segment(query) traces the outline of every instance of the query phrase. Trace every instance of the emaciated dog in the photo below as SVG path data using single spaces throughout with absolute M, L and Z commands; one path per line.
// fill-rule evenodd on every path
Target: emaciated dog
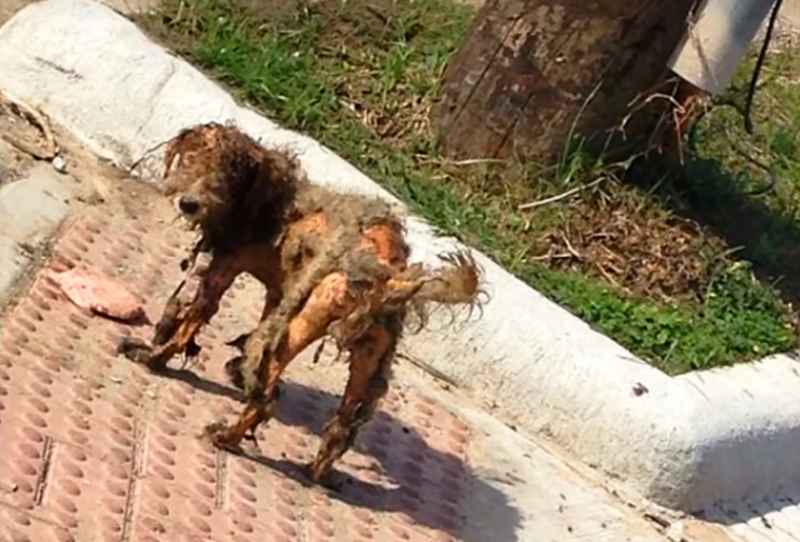
M 370 419 L 388 388 L 389 371 L 407 316 L 418 315 L 424 322 L 426 303 L 477 305 L 482 289 L 482 273 L 469 253 L 457 252 L 441 256 L 447 265 L 437 270 L 408 264 L 409 252 L 401 222 L 385 202 L 360 196 L 343 194 L 309 184 L 295 159 L 286 153 L 267 149 L 233 127 L 211 123 L 185 130 L 168 144 L 165 160 L 168 195 L 174 197 L 183 216 L 201 231 L 201 239 L 186 263 L 188 273 L 168 302 L 156 327 L 152 345 L 125 338 L 120 344 L 120 352 L 155 371 L 164 369 L 170 358 L 179 353 L 196 354 L 195 334 L 216 314 L 221 297 L 240 273 L 249 273 L 265 285 L 268 292 L 260 323 L 252 332 L 237 339 L 243 355 L 225 364 L 229 374 L 244 391 L 248 403 L 235 425 L 210 424 L 206 431 L 216 445 L 235 452 L 247 433 L 272 416 L 282 372 L 303 349 L 320 338 L 332 336 L 341 351 L 349 352 L 349 377 L 339 409 L 323 430 L 321 447 L 309 470 L 312 481 L 320 482 L 333 463 L 353 444 L 358 428 Z

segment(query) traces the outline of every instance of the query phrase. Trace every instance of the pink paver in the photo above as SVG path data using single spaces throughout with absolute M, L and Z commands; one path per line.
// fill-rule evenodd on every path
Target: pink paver
M 445 541 L 458 539 L 462 523 L 459 506 L 468 488 L 465 452 L 470 436 L 469 427 L 433 401 L 395 383 L 374 421 L 363 429 L 355 448 L 337 463 L 342 488 L 335 492 L 309 485 L 302 469 L 318 450 L 320 428 L 338 404 L 347 369 L 324 358 L 317 366 L 302 358 L 290 366 L 282 391 L 277 418 L 259 429 L 257 446 L 248 443 L 244 457 L 213 449 L 201 436 L 203 425 L 220 418 L 231 420 L 242 407 L 240 397 L 223 376 L 222 364 L 235 352 L 223 343 L 252 327 L 261 309 L 262 286 L 241 276 L 222 302 L 219 314 L 197 339 L 203 350 L 189 370 L 179 370 L 181 359 L 172 360 L 170 375 L 156 376 L 116 355 L 114 346 L 121 333 L 150 338 L 150 325 L 130 326 L 89 314 L 69 302 L 43 270 L 17 305 L 3 319 L 0 346 L 0 539 L 11 541 L 253 541 Z M 192 240 L 184 233 L 139 220 L 89 215 L 72 224 L 58 243 L 46 269 L 65 270 L 76 264 L 122 280 L 147 302 L 145 309 L 151 322 L 157 320 L 162 304 L 179 278 L 179 262 Z

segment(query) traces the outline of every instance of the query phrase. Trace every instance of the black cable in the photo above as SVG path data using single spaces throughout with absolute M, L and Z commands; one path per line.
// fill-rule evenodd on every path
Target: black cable
M 777 179 L 777 175 L 774 168 L 752 157 L 746 152 L 731 141 L 731 146 L 735 152 L 754 165 L 765 171 L 768 179 L 765 185 L 749 191 L 742 192 L 742 195 L 749 196 L 757 196 L 762 195 L 770 191 L 776 185 Z M 701 119 L 714 108 L 726 106 L 731 107 L 743 116 L 747 113 L 734 101 L 726 99 L 722 99 L 714 102 L 710 107 L 703 110 L 694 120 L 688 134 L 687 146 L 692 155 L 697 156 L 696 139 L 697 128 Z M 689 161 L 686 161 L 686 168 L 688 171 Z M 687 170 L 687 174 L 691 176 Z
M 700 120 L 714 107 L 727 106 L 734 108 L 743 118 L 745 130 L 749 135 L 753 135 L 753 125 L 751 117 L 751 111 L 757 84 L 760 74 L 771 40 L 778 13 L 783 0 L 776 0 L 771 12 L 764 40 L 750 82 L 744 108 L 740 107 L 737 103 L 730 99 L 721 99 L 713 101 L 711 106 L 700 113 L 694 120 L 689 132 L 687 144 L 691 153 L 696 155 L 696 131 Z M 766 172 L 768 180 L 764 186 L 742 193 L 747 196 L 756 196 L 765 194 L 773 188 L 777 181 L 777 176 L 774 168 L 752 157 L 733 142 L 731 142 L 732 149 L 749 162 Z
M 743 114 L 745 129 L 751 136 L 753 132 L 753 126 L 750 114 L 757 84 L 761 69 L 765 59 L 771 39 L 777 16 L 783 0 L 776 0 L 775 4 L 770 15 L 769 21 L 766 33 L 753 74 L 751 78 Z

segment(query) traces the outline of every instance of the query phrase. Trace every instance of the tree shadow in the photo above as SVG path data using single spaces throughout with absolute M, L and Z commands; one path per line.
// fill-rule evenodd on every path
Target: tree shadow
M 642 160 L 635 164 L 627 176 L 629 182 L 653 193 L 666 208 L 677 214 L 695 221 L 726 241 L 733 251 L 732 256 L 752 262 L 754 272 L 761 282 L 775 285 L 784 300 L 800 307 L 800 226 L 790 212 L 782 214 L 769 207 L 765 201 L 766 195 L 747 195 L 742 186 L 758 186 L 758 182 L 746 173 L 742 172 L 735 175 L 726 169 L 719 159 L 689 155 L 683 172 L 670 171 L 663 163 L 652 160 Z M 668 176 L 669 181 L 656 185 L 664 175 Z
M 352 450 L 374 458 L 379 466 L 374 469 L 360 468 L 372 471 L 374 480 L 380 474 L 390 481 L 389 485 L 368 481 L 333 467 L 334 486 L 325 488 L 330 497 L 352 506 L 379 512 L 400 513 L 412 518 L 415 523 L 467 542 L 488 542 L 469 534 L 469 516 L 459 514 L 459 510 L 468 507 L 468 501 L 491 504 L 492 542 L 510 542 L 516 540 L 521 515 L 504 494 L 472 473 L 468 465 L 455 455 L 430 447 L 423 436 L 414 428 L 405 424 L 382 409 L 361 430 Z M 325 423 L 338 407 L 341 400 L 338 396 L 294 382 L 284 380 L 281 384 L 276 417 L 270 423 L 280 423 L 290 427 L 302 427 L 319 436 Z M 242 402 L 243 394 L 237 389 L 215 382 L 186 369 L 167 369 L 161 375 L 184 382 L 202 391 Z M 266 467 L 274 470 L 308 487 L 312 487 L 305 465 L 286 459 L 271 458 L 249 449 L 241 455 Z M 338 461 L 339 467 L 346 456 Z M 269 426 L 264 431 L 269 434 Z

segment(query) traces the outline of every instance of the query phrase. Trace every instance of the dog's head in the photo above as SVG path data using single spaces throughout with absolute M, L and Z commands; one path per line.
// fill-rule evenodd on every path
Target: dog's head
M 190 222 L 208 231 L 230 222 L 231 217 L 263 211 L 265 205 L 274 204 L 275 200 L 285 193 L 297 176 L 296 163 L 287 154 L 267 150 L 235 128 L 214 123 L 210 123 L 185 130 L 172 140 L 168 146 L 165 158 L 166 194 L 172 198 L 182 215 Z

